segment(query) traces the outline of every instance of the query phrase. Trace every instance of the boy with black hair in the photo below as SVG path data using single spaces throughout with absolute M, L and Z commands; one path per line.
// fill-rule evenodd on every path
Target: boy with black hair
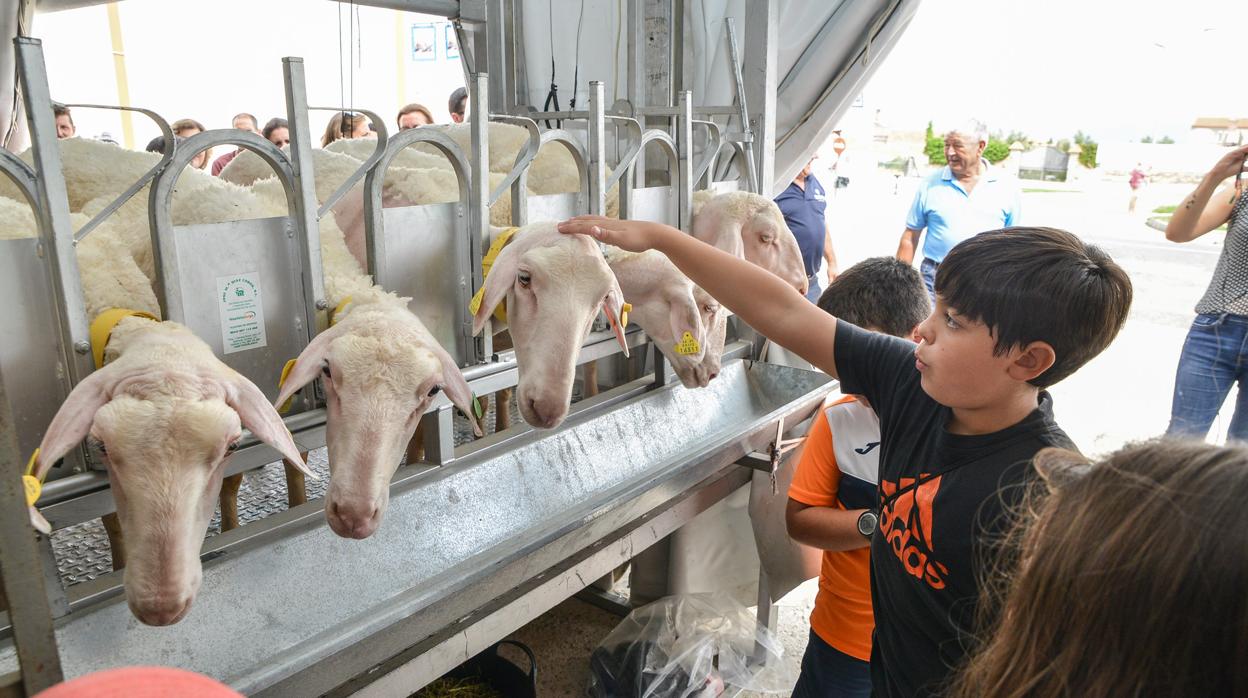
M 866 400 L 854 395 L 844 395 L 818 413 L 809 430 L 787 495 L 786 522 L 790 536 L 796 541 L 823 550 L 818 592 L 810 619 L 811 631 L 792 698 L 835 696 L 842 698 L 865 698 L 871 694 L 870 657 L 874 624 L 870 594 L 868 539 L 861 534 L 864 525 L 873 521 L 879 470 L 880 420 Z M 931 310 L 927 292 L 918 270 L 892 257 L 877 257 L 855 264 L 834 280 L 818 300 L 819 309 L 862 328 L 908 339 Z
M 655 248 L 665 253 L 686 275 L 758 331 L 841 380 L 843 392 L 864 395 L 881 418 L 878 529 L 870 532 L 873 600 L 876 624 L 871 661 L 873 693 L 882 697 L 938 695 L 971 646 L 981 573 L 994 562 L 993 542 L 1005 528 L 1004 513 L 1017 501 L 1032 473 L 1028 462 L 1042 447 L 1074 447 L 1052 418 L 1052 400 L 1044 389 L 1073 372 L 1108 346 L 1125 321 L 1133 294 L 1128 276 L 1108 255 L 1067 232 L 1050 228 L 1016 227 L 986 232 L 958 244 L 947 256 L 935 277 L 936 307 L 918 329 L 920 344 L 863 330 L 821 312 L 773 275 L 665 225 L 585 216 L 561 223 L 560 232 L 585 234 L 634 252 Z

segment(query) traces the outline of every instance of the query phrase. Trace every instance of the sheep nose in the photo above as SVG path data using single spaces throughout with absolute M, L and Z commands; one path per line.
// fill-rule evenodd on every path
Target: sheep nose
M 538 428 L 548 429 L 556 426 L 561 423 L 565 414 L 561 404 L 529 397 L 524 401 L 528 408 L 525 421 Z
M 174 624 L 181 620 L 189 610 L 194 597 L 189 594 L 176 594 L 171 596 L 161 596 L 138 600 L 130 605 L 133 613 L 140 622 L 150 626 L 165 626 Z
M 332 530 L 342 538 L 363 539 L 372 535 L 379 526 L 382 512 L 380 507 L 372 503 L 349 503 L 345 504 L 331 500 L 327 507 L 327 520 Z

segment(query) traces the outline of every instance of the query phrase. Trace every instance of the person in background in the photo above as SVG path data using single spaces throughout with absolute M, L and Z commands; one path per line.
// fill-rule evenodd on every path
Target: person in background
M 76 136 L 76 127 L 73 121 L 71 111 L 67 106 L 59 103 L 53 103 L 53 109 L 58 139 L 64 139 Z
M 450 96 L 448 102 L 448 109 L 452 122 L 457 123 L 463 123 L 466 118 L 466 114 L 468 97 L 465 87 L 460 87 L 453 91 Z
M 258 123 L 254 115 L 247 113 L 238 113 L 232 119 L 232 128 L 239 130 L 248 131 L 254 133 L 259 133 Z M 238 154 L 242 152 L 242 148 L 238 148 L 214 160 L 211 167 L 211 174 L 214 176 L 219 176 L 221 172 Z
M 171 127 L 176 137 L 182 140 L 207 130 L 202 123 L 190 118 L 186 118 L 175 121 Z M 211 149 L 199 152 L 192 160 L 191 165 L 194 169 L 204 170 L 208 168 Z
M 337 140 L 360 138 L 375 137 L 375 133 L 370 130 L 368 120 L 363 114 L 349 111 L 342 111 L 334 114 L 329 121 L 320 143 L 324 147 Z
M 845 395 L 819 412 L 809 430 L 788 494 L 786 522 L 791 539 L 823 551 L 818 593 L 810 619 L 810 635 L 792 698 L 822 697 L 867 698 L 871 693 L 870 660 L 874 623 L 870 592 L 870 534 L 878 479 L 881 435 L 879 417 L 861 396 Z M 909 339 L 931 311 L 925 287 L 916 269 L 891 257 L 877 257 L 855 264 L 835 279 L 818 299 L 818 307 L 829 314 L 867 330 Z
M 1139 192 L 1146 185 L 1148 176 L 1143 167 L 1142 163 L 1138 162 L 1129 175 L 1129 186 L 1131 190 L 1131 194 L 1129 202 L 1128 213 L 1134 213 L 1138 199 Z
M 422 105 L 417 103 L 409 103 L 403 107 L 399 112 L 396 120 L 400 131 L 406 130 L 425 125 L 429 125 L 433 123 L 433 116 L 429 109 Z
M 818 274 L 820 263 L 826 261 L 829 281 L 835 280 L 837 273 L 837 264 L 831 238 L 831 231 L 826 219 L 827 195 L 822 185 L 812 172 L 813 157 L 798 174 L 794 180 L 775 200 L 783 215 L 787 226 L 798 242 L 809 283 L 807 298 L 813 302 L 819 299 L 822 288 L 819 283 Z
M 1038 453 L 1033 462 L 1039 477 L 1024 505 L 1016 509 L 1017 523 L 1006 541 L 1012 552 L 1002 558 L 1009 564 L 985 571 L 996 579 L 986 586 L 982 607 L 999 606 L 1001 612 L 981 619 L 982 643 L 950 687 L 953 698 L 1116 698 L 1122 696 L 1179 697 L 1211 696 L 1244 698 L 1248 693 L 1244 654 L 1248 636 L 1248 546 L 1243 534 L 1248 528 L 1248 451 L 1243 446 L 1221 447 L 1187 441 L 1161 440 L 1128 446 L 1093 465 L 1074 453 L 1049 449 Z
M 919 235 L 926 228 L 927 232 L 922 251 L 923 260 L 920 269 L 930 296 L 935 303 L 934 282 L 936 271 L 946 255 L 956 244 L 981 232 L 1018 225 L 1021 210 L 1020 191 L 1017 182 L 992 168 L 982 156 L 989 140 L 986 125 L 973 120 L 946 133 L 944 151 L 948 164 L 922 181 L 916 192 L 896 255 L 902 262 L 913 263 Z
M 1196 316 L 1186 337 L 1178 363 L 1168 435 L 1204 439 L 1234 383 L 1239 386 L 1234 414 L 1230 421 L 1228 438 L 1239 441 L 1248 440 L 1248 270 L 1248 197 L 1245 193 L 1245 168 L 1248 164 L 1248 145 L 1230 151 L 1220 159 L 1173 214 L 1165 230 L 1165 237 L 1172 242 L 1190 242 L 1226 224 L 1227 229 L 1215 270 L 1205 293 L 1195 307 Z M 1223 182 L 1233 177 L 1235 183 L 1219 188 Z
M 261 132 L 264 137 L 279 148 L 283 148 L 287 146 L 290 141 L 288 120 L 278 117 L 269 120 L 264 127 Z

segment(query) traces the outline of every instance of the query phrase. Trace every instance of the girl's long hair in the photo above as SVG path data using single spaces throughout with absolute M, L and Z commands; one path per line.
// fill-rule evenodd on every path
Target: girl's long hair
M 1014 553 L 1001 556 L 1005 565 L 984 588 L 987 626 L 981 629 L 982 642 L 953 683 L 951 694 L 958 698 L 1116 698 L 1120 696 L 1248 697 L 1248 449 L 1238 446 L 1219 448 L 1202 443 L 1161 440 L 1130 446 L 1091 466 L 1068 452 L 1041 451 L 1035 464 L 1043 477 L 1019 511 L 1019 520 L 1007 542 Z

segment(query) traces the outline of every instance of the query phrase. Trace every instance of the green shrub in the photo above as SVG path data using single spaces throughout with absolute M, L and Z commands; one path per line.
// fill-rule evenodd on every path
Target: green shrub
M 947 165 L 947 160 L 944 153 L 944 143 L 943 139 L 935 135 L 933 129 L 932 122 L 929 121 L 925 133 L 925 141 L 924 154 L 928 158 L 929 164 L 936 165 Z
M 989 163 L 996 164 L 1006 159 L 1010 155 L 1009 145 L 1004 141 L 990 138 L 989 142 L 985 148 L 983 156 Z

